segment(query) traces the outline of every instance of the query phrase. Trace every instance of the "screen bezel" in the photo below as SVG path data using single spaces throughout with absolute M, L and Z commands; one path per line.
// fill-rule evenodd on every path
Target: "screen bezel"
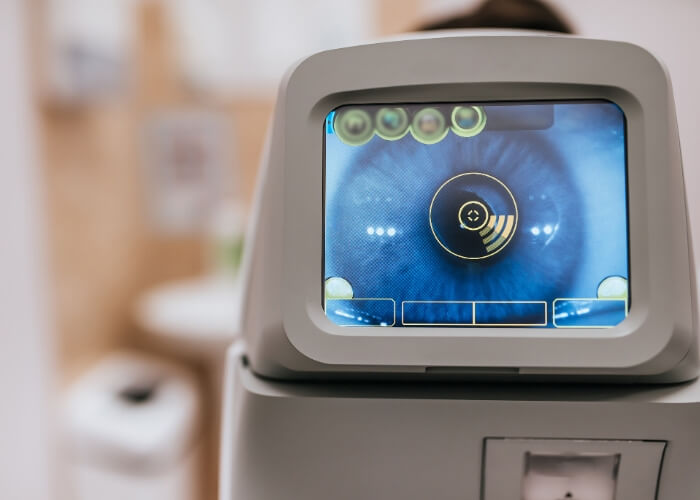
M 664 70 L 649 53 L 633 45 L 563 37 L 523 36 L 491 36 L 407 40 L 326 52 L 308 58 L 293 71 L 284 89 L 284 227 L 283 326 L 289 341 L 305 356 L 326 364 L 363 365 L 513 367 L 520 369 L 594 370 L 636 367 L 655 373 L 675 364 L 686 355 L 693 339 L 686 223 L 679 153 L 674 147 L 674 117 L 668 101 L 670 90 Z M 329 111 L 347 104 L 388 103 L 567 100 L 606 99 L 619 106 L 627 118 L 628 206 L 630 294 L 636 298 L 625 321 L 610 329 L 486 328 L 386 327 L 344 328 L 327 319 L 322 307 L 322 287 L 318 287 L 318 269 L 323 257 L 323 236 L 322 125 Z M 469 60 L 480 72 L 448 63 L 457 60 Z M 663 217 L 649 207 L 663 207 Z M 654 167 L 671 162 L 667 171 Z M 442 57 L 432 57 L 437 50 Z
M 455 101 L 449 102 L 439 101 L 416 103 L 365 103 L 357 106 L 361 109 L 372 107 L 382 107 L 394 105 L 401 107 L 415 106 L 430 107 L 446 107 L 463 105 L 474 106 L 485 106 L 529 105 L 538 104 L 547 105 L 570 104 L 584 104 L 607 103 L 617 106 L 613 101 L 605 99 L 553 100 L 524 101 L 485 101 L 473 102 Z M 322 243 L 324 250 L 321 265 L 320 285 L 322 289 L 322 308 L 326 311 L 325 289 L 326 271 L 326 255 L 325 251 L 326 235 L 327 185 L 326 180 L 327 158 L 326 147 L 327 135 L 327 121 L 324 120 L 323 128 L 322 169 L 323 190 L 322 205 Z M 622 109 L 618 107 L 622 115 L 623 127 L 624 155 L 623 160 L 624 164 L 625 232 L 627 243 L 625 250 L 625 258 L 627 262 L 626 275 L 628 286 L 631 281 L 629 257 L 629 197 L 627 145 L 627 118 Z M 388 326 L 395 328 L 414 328 L 418 325 L 405 324 L 398 319 L 398 305 L 395 312 L 395 323 Z M 573 326 L 560 328 L 570 328 L 606 329 L 613 328 L 618 325 L 610 326 Z M 498 325 L 498 328 L 534 328 L 538 325 L 527 326 L 510 325 Z M 456 328 L 460 325 L 436 324 L 434 325 L 420 325 L 427 327 Z M 629 287 L 624 307 L 629 310 L 632 299 Z M 463 326 L 463 328 L 484 328 L 497 325 L 483 325 L 476 324 L 471 326 Z M 344 328 L 367 328 L 367 326 L 359 325 L 338 325 Z M 348 105 L 343 105 L 333 109 L 329 114 L 348 107 Z M 544 310 L 554 314 L 553 306 L 550 308 L 548 303 Z M 556 329 L 560 327 L 548 326 L 549 329 Z M 587 297 L 581 297 L 580 300 L 587 300 Z M 499 300 L 495 297 L 489 300 Z

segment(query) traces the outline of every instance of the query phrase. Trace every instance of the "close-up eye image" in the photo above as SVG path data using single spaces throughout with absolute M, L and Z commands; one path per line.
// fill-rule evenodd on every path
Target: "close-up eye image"
M 625 138 L 625 116 L 619 107 L 608 101 L 454 104 L 436 103 L 399 106 L 345 106 L 331 112 L 325 123 L 324 304 L 327 317 L 340 326 L 428 326 L 588 328 L 612 328 L 627 316 L 629 296 Z M 357 129 L 359 133 L 349 138 L 348 131 Z

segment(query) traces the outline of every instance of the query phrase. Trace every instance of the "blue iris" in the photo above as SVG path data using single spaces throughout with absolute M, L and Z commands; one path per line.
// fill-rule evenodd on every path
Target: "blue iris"
M 386 297 L 394 299 L 398 307 L 397 326 L 400 322 L 400 304 L 404 301 L 545 301 L 550 304 L 554 298 L 563 297 L 577 279 L 581 249 L 586 231 L 581 196 L 562 156 L 538 131 L 486 132 L 466 140 L 451 133 L 437 145 L 424 145 L 407 136 L 394 142 L 376 138 L 353 152 L 350 168 L 346 168 L 326 206 L 325 277 L 341 276 L 352 285 L 355 297 Z M 497 178 L 509 188 L 518 205 L 519 221 L 511 241 L 501 252 L 481 260 L 465 260 L 450 254 L 436 241 L 429 224 L 429 207 L 436 190 L 448 179 L 465 172 L 481 172 Z M 482 312 L 481 322 L 507 323 L 514 313 L 520 322 L 536 321 L 532 306 L 493 305 Z M 449 306 L 424 309 L 418 323 L 439 323 L 449 311 Z

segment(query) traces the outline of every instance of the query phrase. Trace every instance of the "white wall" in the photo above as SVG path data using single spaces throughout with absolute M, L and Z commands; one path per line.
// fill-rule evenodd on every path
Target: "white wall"
M 48 428 L 50 405 L 49 371 L 50 365 L 45 273 L 43 262 L 43 239 L 45 231 L 40 222 L 41 209 L 36 150 L 32 120 L 31 93 L 29 77 L 27 28 L 25 10 L 30 3 L 23 0 L 1 0 L 0 5 L 0 162 L 0 396 L 0 496 L 4 500 L 48 500 L 52 498 L 50 483 L 50 453 Z
M 571 20 L 580 34 L 595 37 L 626 40 L 647 48 L 665 63 L 670 73 L 675 94 L 689 208 L 695 243 L 695 261 L 700 264 L 700 55 L 700 0 L 558 0 L 550 3 L 559 7 Z

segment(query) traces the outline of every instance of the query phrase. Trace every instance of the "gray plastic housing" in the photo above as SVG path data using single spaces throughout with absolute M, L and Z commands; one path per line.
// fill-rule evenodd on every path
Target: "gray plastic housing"
M 661 63 L 644 49 L 628 43 L 549 35 L 480 33 L 471 35 L 425 36 L 338 49 L 315 54 L 295 65 L 282 82 L 262 165 L 246 247 L 244 285 L 247 291 L 243 325 L 248 358 L 255 373 L 272 378 L 386 377 L 574 380 L 622 382 L 676 382 L 696 377 L 698 367 L 695 288 L 677 124 L 670 81 Z M 627 318 L 613 329 L 457 328 L 350 328 L 338 326 L 325 317 L 322 305 L 323 215 L 323 122 L 329 111 L 343 104 L 552 100 L 606 99 L 619 105 L 627 119 L 631 307 Z
M 558 452 L 570 456 L 619 452 L 620 466 L 614 499 L 619 500 L 675 500 L 700 498 L 700 475 L 696 474 L 700 455 L 700 433 L 696 432 L 700 416 L 700 380 L 682 384 L 646 386 L 618 385 L 401 383 L 386 381 L 370 383 L 306 382 L 278 382 L 256 376 L 232 348 L 226 364 L 220 469 L 220 500 L 276 500 L 289 497 L 311 500 L 399 499 L 404 500 L 522 500 L 520 484 L 525 470 L 524 451 Z M 574 499 L 611 498 L 573 489 Z M 563 491 L 538 498 L 567 498 Z

